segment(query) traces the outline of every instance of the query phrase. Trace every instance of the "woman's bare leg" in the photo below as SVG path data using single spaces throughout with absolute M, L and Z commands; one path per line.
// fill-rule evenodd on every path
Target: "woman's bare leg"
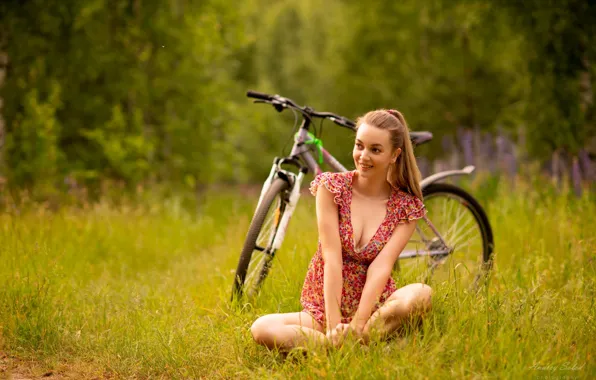
M 254 339 L 257 343 L 264 345 L 269 348 L 278 348 L 279 350 L 288 351 L 296 347 L 301 347 L 308 348 L 309 345 L 327 347 L 328 343 L 327 337 L 324 333 L 324 328 L 306 312 L 297 312 L 295 313 L 288 313 L 270 314 L 259 317 L 251 327 L 251 332 Z
M 374 312 L 367 322 L 364 328 L 363 333 L 364 342 L 367 343 L 373 336 L 383 339 L 404 325 L 411 320 L 421 321 L 421 319 L 432 307 L 431 297 L 432 295 L 432 289 L 427 285 L 420 283 L 413 283 L 405 286 L 395 291 L 378 310 Z

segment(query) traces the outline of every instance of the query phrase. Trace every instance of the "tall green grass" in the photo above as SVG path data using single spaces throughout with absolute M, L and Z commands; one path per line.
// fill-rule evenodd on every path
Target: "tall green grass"
M 315 251 L 317 240 L 313 197 L 305 195 L 301 200 L 283 246 L 276 257 L 273 268 L 257 301 L 239 308 L 230 308 L 229 299 L 233 274 L 257 197 L 243 197 L 230 192 L 211 193 L 199 217 L 185 208 L 178 197 L 141 206 L 103 202 L 84 208 L 65 208 L 52 212 L 42 207 L 28 208 L 10 207 L 0 215 L 0 349 L 12 359 L 13 371 L 26 371 L 23 360 L 33 360 L 32 375 L 62 367 L 80 377 L 196 378 L 231 377 L 313 378 L 318 377 L 373 378 L 486 378 L 491 377 L 592 378 L 596 373 L 594 354 L 595 343 L 596 201 L 592 192 L 580 199 L 545 187 L 537 188 L 518 183 L 514 191 L 502 183 L 492 188 L 490 195 L 479 193 L 494 229 L 496 246 L 494 270 L 487 286 L 478 293 L 457 290 L 448 284 L 434 284 L 433 310 L 420 329 L 408 332 L 404 337 L 368 347 L 349 344 L 332 353 L 287 357 L 254 344 L 249 329 L 252 322 L 261 314 L 300 311 L 299 295 L 309 261 Z M 395 275 L 398 286 L 409 282 Z

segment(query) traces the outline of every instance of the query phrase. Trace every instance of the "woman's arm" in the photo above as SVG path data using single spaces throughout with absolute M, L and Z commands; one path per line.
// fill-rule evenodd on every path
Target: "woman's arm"
M 327 331 L 333 329 L 337 324 L 341 322 L 341 314 L 340 307 L 343 282 L 342 273 L 342 254 L 339 227 L 338 207 L 334 200 L 334 194 L 329 191 L 325 186 L 319 186 L 316 196 L 316 206 L 318 229 L 324 263 L 324 295 L 326 326 Z
M 370 317 L 373 309 L 383 290 L 391 274 L 392 269 L 395 262 L 403 250 L 414 231 L 416 225 L 416 221 L 410 221 L 396 226 L 391 237 L 382 250 L 369 266 L 367 273 L 367 277 L 358 308 L 352 320 L 351 325 L 358 333 L 362 332 L 366 323 Z

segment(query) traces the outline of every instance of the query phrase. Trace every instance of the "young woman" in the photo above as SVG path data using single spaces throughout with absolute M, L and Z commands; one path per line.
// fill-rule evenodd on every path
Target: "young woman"
M 326 346 L 340 346 L 345 336 L 351 334 L 367 344 L 373 335 L 386 337 L 411 319 L 418 319 L 431 309 L 431 287 L 421 283 L 411 284 L 398 289 L 390 275 L 395 262 L 413 233 L 417 219 L 425 215 L 420 186 L 420 174 L 416 164 L 407 124 L 401 113 L 395 110 L 378 110 L 369 112 L 358 119 L 353 156 L 356 169 L 350 172 L 336 173 L 325 172 L 317 175 L 311 184 L 310 191 L 315 195 L 319 237 L 318 248 L 310 263 L 301 294 L 302 312 L 271 314 L 258 318 L 251 327 L 253 337 L 257 343 L 284 351 L 314 343 Z

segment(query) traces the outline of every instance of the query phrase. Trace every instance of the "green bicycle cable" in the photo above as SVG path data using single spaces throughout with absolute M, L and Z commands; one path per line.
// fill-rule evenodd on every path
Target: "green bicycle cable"
M 322 140 L 319 139 L 309 132 L 307 132 L 307 136 L 311 139 L 303 142 L 306 144 L 315 145 L 318 152 L 318 162 L 319 164 L 323 164 L 323 152 L 322 154 L 323 145 Z M 298 133 L 296 133 L 294 138 L 298 137 Z

